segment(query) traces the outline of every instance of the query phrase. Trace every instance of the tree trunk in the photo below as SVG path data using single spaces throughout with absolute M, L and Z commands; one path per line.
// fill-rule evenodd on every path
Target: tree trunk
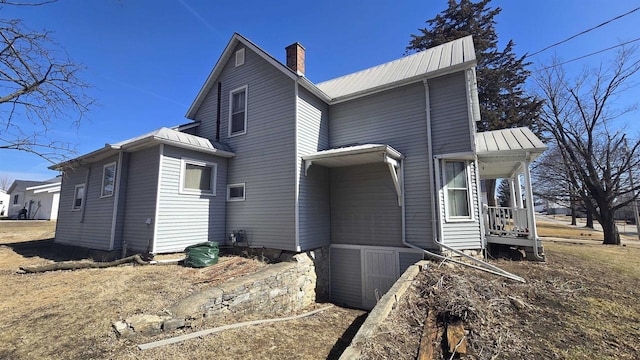
M 593 213 L 589 210 L 587 208 L 586 213 L 586 225 L 585 227 L 589 228 L 594 229 L 594 225 L 593 221 L 594 221 L 593 217 Z
M 603 244 L 608 245 L 621 245 L 620 237 L 615 223 L 615 218 L 613 213 L 601 211 L 600 218 L 603 229 L 604 235 L 604 239 Z

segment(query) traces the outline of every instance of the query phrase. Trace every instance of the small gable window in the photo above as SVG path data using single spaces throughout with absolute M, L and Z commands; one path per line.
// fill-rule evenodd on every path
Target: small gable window
M 245 50 L 244 48 L 240 48 L 242 49 L 237 50 L 235 54 L 235 66 L 237 67 L 243 65 L 245 62 Z
M 101 197 L 109 197 L 114 194 L 116 173 L 116 162 L 112 162 L 104 165 L 103 167 L 102 188 L 101 193 Z
M 73 202 L 72 206 L 72 210 L 80 210 L 82 207 L 84 202 L 85 192 L 85 184 L 80 184 L 75 186 Z
M 227 186 L 227 201 L 244 201 L 245 199 L 245 183 L 240 183 L 238 184 L 231 184 Z
M 215 196 L 217 169 L 217 165 L 218 164 L 187 159 L 182 159 L 181 178 L 181 185 L 180 192 L 186 194 Z
M 228 133 L 229 137 L 245 134 L 246 133 L 247 117 L 247 98 L 248 88 L 246 85 L 230 92 L 230 96 L 229 103 L 230 101 L 229 129 Z

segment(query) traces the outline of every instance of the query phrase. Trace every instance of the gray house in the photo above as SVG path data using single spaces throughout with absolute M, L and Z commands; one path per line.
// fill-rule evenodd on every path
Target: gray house
M 305 50 L 298 42 L 286 48 L 286 66 L 239 34 L 234 34 L 185 116 L 193 122 L 171 129 L 165 128 L 94 151 L 51 168 L 64 170 L 56 242 L 112 251 L 126 249 L 156 253 L 181 251 L 188 245 L 207 240 L 295 252 L 315 251 L 326 256 L 330 267 L 330 294 L 334 301 L 361 308 L 372 308 L 378 295 L 384 293 L 407 267 L 424 256 L 422 251 L 482 253 L 490 237 L 495 242 L 519 241 L 532 255 L 541 256 L 531 211 L 514 204 L 513 208 L 489 209 L 480 204 L 479 187 L 480 179 L 503 177 L 518 183 L 520 173 L 525 173 L 525 188 L 529 196 L 528 164 L 546 148 L 529 130 L 524 128 L 477 134 L 475 124 L 479 118 L 473 41 L 470 36 L 400 59 L 315 85 L 304 76 Z M 499 222 L 488 217 L 507 214 L 510 220 Z M 516 213 L 524 215 L 516 225 Z
M 56 177 L 45 181 L 15 180 L 9 188 L 7 192 L 9 199 L 8 204 L 4 204 L 5 214 L 0 214 L 0 216 L 5 215 L 12 219 L 16 219 L 20 218 L 20 212 L 25 211 L 22 219 L 37 220 L 56 220 L 58 212 L 59 201 L 61 186 L 61 177 Z M 0 211 L 4 207 L 0 206 Z

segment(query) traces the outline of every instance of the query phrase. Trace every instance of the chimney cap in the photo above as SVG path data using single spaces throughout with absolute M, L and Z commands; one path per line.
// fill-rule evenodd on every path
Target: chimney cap
M 304 46 L 300 43 L 298 42 L 294 42 L 294 43 L 286 47 L 285 49 L 288 49 L 295 46 L 298 46 L 304 50 L 306 50 Z

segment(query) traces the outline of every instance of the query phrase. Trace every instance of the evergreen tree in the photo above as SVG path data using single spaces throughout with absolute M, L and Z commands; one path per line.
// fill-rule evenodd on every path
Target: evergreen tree
M 500 7 L 493 9 L 488 6 L 490 0 L 483 0 L 475 3 L 470 0 L 448 0 L 448 8 L 434 18 L 426 21 L 427 27 L 419 30 L 419 35 L 412 35 L 409 44 L 406 48 L 407 52 L 420 51 L 472 34 L 476 53 L 478 91 L 481 113 L 481 120 L 477 125 L 479 131 L 495 130 L 512 127 L 529 126 L 536 133 L 538 129 L 536 122 L 542 104 L 540 100 L 525 94 L 523 87 L 530 73 L 525 67 L 530 64 L 525 61 L 525 56 L 517 57 L 513 51 L 514 43 L 511 39 L 503 49 L 499 50 L 494 17 L 501 12 Z

